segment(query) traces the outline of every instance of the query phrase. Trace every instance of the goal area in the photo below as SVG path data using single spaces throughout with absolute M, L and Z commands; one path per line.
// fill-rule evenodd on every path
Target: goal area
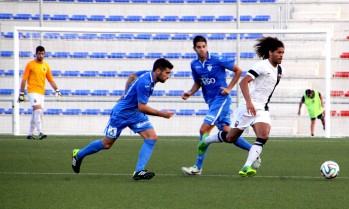
M 45 46 L 46 52 L 45 61 L 50 65 L 55 81 L 62 93 L 62 100 L 57 102 L 50 84 L 46 81 L 45 103 L 43 121 L 43 131 L 49 135 L 102 135 L 111 110 L 124 91 L 127 78 L 131 73 L 143 70 L 151 70 L 155 60 L 162 57 L 170 60 L 174 67 L 171 78 L 164 83 L 157 83 L 148 105 L 158 110 L 169 109 L 175 111 L 175 115 L 170 119 L 148 116 L 158 135 L 175 136 L 197 136 L 208 107 L 203 100 L 201 89 L 188 100 L 181 100 L 181 94 L 191 88 L 193 81 L 191 74 L 190 63 L 196 56 L 193 50 L 192 38 L 199 34 L 208 38 L 208 52 L 235 59 L 237 64 L 241 67 L 245 74 L 253 64 L 259 61 L 253 49 L 256 39 L 267 36 L 278 37 L 285 45 L 285 52 L 282 63 L 283 71 L 283 76 L 271 99 L 270 108 L 272 123 L 271 136 L 310 136 L 310 120 L 304 106 L 299 117 L 297 113 L 300 100 L 306 89 L 318 89 L 325 98 L 325 109 L 329 111 L 332 105 L 330 94 L 331 86 L 331 31 L 324 29 L 290 29 L 286 30 L 268 29 L 249 30 L 245 29 L 207 29 L 203 30 L 193 29 L 127 29 L 24 27 L 14 27 L 14 40 L 13 63 L 6 67 L 14 70 L 13 80 L 8 78 L 3 85 L 15 89 L 11 99 L 13 106 L 13 117 L 8 119 L 14 135 L 23 135 L 28 133 L 31 108 L 29 102 L 17 103 L 21 79 L 26 63 L 35 58 L 35 48 L 39 45 Z M 320 121 L 316 125 L 320 136 L 329 137 L 336 136 L 337 130 L 341 129 L 342 124 L 331 124 L 331 114 L 326 114 L 327 131 L 323 131 Z M 230 111 L 234 111 L 242 96 L 240 89 L 236 85 L 232 91 L 233 101 Z M 135 135 L 130 129 L 125 129 L 121 135 Z M 228 82 L 232 79 L 233 73 L 227 70 L 226 77 Z M 250 136 L 255 136 L 250 127 L 243 135 Z M 214 128 L 213 133 L 218 130 Z

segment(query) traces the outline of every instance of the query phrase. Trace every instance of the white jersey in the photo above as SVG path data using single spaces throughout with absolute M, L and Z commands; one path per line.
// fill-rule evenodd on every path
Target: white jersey
M 282 74 L 282 69 L 280 65 L 277 65 L 277 67 L 273 67 L 270 63 L 268 59 L 259 62 L 253 65 L 251 69 L 248 71 L 247 75 L 251 76 L 254 80 L 249 83 L 249 93 L 253 104 L 256 110 L 268 110 L 268 104 L 276 86 L 278 84 Z M 246 105 L 245 99 L 242 99 L 241 104 Z

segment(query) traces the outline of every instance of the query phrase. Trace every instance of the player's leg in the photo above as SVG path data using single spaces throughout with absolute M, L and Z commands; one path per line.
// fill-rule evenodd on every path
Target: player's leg
M 322 123 L 323 129 L 324 131 L 325 129 L 325 115 L 324 114 L 320 114 L 318 117 L 318 119 L 320 119 Z
M 314 132 L 315 128 L 316 118 L 311 118 L 311 128 L 310 126 L 311 132 L 311 136 L 314 136 Z
M 256 174 L 256 170 L 251 167 L 254 162 L 259 158 L 262 152 L 264 146 L 269 137 L 269 133 L 271 128 L 270 123 L 271 123 L 269 113 L 268 111 L 258 111 L 257 114 L 254 119 L 253 128 L 255 132 L 257 138 L 255 142 L 252 146 L 250 150 L 246 161 L 243 167 L 239 172 L 239 175 L 244 176 L 253 176 Z
M 27 139 L 33 139 L 31 140 L 38 138 L 34 135 L 35 125 L 36 127 L 35 123 L 34 118 L 34 113 L 33 111 L 31 116 L 30 123 L 30 127 L 28 133 Z
M 157 136 L 154 129 L 147 116 L 143 114 L 138 114 L 140 115 L 135 115 L 131 125 L 128 127 L 134 132 L 140 134 L 140 136 L 144 139 L 143 144 L 139 152 L 138 161 L 135 170 L 133 174 L 133 179 L 136 180 L 148 180 L 155 176 L 155 172 L 147 171 L 146 168 L 145 168 L 151 157 L 154 148 L 157 141 Z
M 35 93 L 28 93 L 28 98 L 30 103 L 33 108 L 33 121 L 37 130 L 39 134 L 39 139 L 47 138 L 45 137 L 40 138 L 40 133 L 42 133 L 42 117 L 43 113 L 42 109 L 43 101 L 43 95 L 42 95 Z M 33 125 L 31 124 L 30 124 L 31 126 Z
M 153 128 L 151 128 L 140 132 L 139 133 L 142 137 L 144 139 L 142 147 L 140 149 L 138 159 L 135 170 L 133 174 L 133 179 L 136 180 L 148 180 L 155 176 L 154 172 L 149 171 L 145 168 L 148 163 L 150 159 L 156 143 L 157 141 L 157 136 Z
M 204 122 L 201 127 L 200 130 L 200 139 L 198 147 L 198 152 L 197 159 L 194 165 L 190 167 L 182 167 L 181 170 L 184 174 L 189 175 L 201 175 L 203 163 L 206 156 L 207 150 L 207 146 L 199 153 L 200 148 L 199 148 L 201 143 L 208 135 L 214 127 L 214 125 L 211 125 Z
M 88 155 L 90 155 L 98 152 L 105 149 L 109 149 L 120 135 L 121 132 L 125 127 L 126 126 L 119 122 L 121 120 L 118 120 L 110 118 L 110 119 L 104 131 L 105 136 L 101 139 L 96 140 L 90 143 L 85 147 L 81 149 L 75 149 L 73 150 L 72 159 L 72 167 L 75 173 L 79 173 L 80 171 L 80 167 L 83 159 Z

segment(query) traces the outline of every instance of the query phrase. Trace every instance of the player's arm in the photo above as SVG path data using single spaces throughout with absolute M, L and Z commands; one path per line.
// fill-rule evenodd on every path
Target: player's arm
M 318 92 L 321 103 L 321 104 L 323 108 L 323 117 L 325 113 L 325 108 L 323 98 L 320 92 Z
M 200 89 L 201 85 L 199 82 L 194 82 L 193 86 L 192 87 L 189 91 L 183 93 L 182 95 L 182 99 L 184 100 L 188 99 L 191 95 L 195 94 L 195 92 L 196 92 Z
M 138 102 L 138 107 L 139 111 L 145 114 L 150 115 L 162 117 L 169 119 L 168 118 L 172 117 L 173 113 L 174 114 L 173 112 L 169 110 L 163 111 L 159 111 L 150 107 L 145 104 Z
M 232 70 L 235 74 L 228 86 L 227 88 L 221 87 L 222 91 L 221 90 L 221 94 L 226 95 L 230 94 L 231 91 L 240 78 L 242 74 L 242 70 L 236 65 L 235 64 Z
M 17 102 L 24 102 L 25 100 L 24 94 L 24 90 L 26 85 L 26 80 L 22 79 L 21 83 L 20 88 L 19 96 Z
M 138 77 L 136 73 L 133 73 L 129 75 L 126 81 L 125 85 L 124 92 L 117 101 L 118 102 L 122 99 L 125 94 L 126 91 L 129 86 L 133 81 L 137 79 L 137 77 Z
M 321 103 L 321 104 L 324 109 L 324 103 L 323 98 L 320 92 L 319 94 L 318 92 Z
M 257 115 L 256 114 L 256 111 L 251 99 L 250 95 L 249 94 L 249 83 L 254 79 L 249 75 L 247 74 L 240 82 L 240 84 L 239 84 L 243 95 L 246 101 L 246 107 L 249 113 L 253 116 Z
M 52 80 L 53 81 L 49 81 L 49 82 L 51 86 L 54 90 L 55 91 L 55 95 L 57 98 L 57 100 L 61 100 L 61 96 L 62 96 L 60 91 L 57 86 L 55 82 Z
M 302 97 L 299 104 L 298 115 L 300 115 L 302 106 L 305 100 L 304 96 L 302 96 Z

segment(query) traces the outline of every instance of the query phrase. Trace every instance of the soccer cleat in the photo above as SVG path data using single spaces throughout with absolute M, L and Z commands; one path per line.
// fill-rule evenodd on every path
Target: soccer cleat
M 256 174 L 256 170 L 252 169 L 251 166 L 245 166 L 239 171 L 239 175 L 243 177 L 247 177 L 245 176 L 251 177 L 255 175 Z
M 39 138 L 38 137 L 34 135 L 29 135 L 28 134 L 27 139 L 31 140 L 35 140 Z
M 136 180 L 149 180 L 155 176 L 155 173 L 153 172 L 149 172 L 146 170 L 141 170 L 137 172 L 135 171 L 133 174 L 133 179 Z
M 38 137 L 39 141 L 40 140 L 47 138 L 47 135 L 46 135 L 42 133 L 40 133 Z
M 252 164 L 252 166 L 254 169 L 258 169 L 260 167 L 261 163 L 261 159 L 262 158 L 258 157 L 257 158 Z
M 75 149 L 73 150 L 72 159 L 72 169 L 73 169 L 75 173 L 79 173 L 80 172 L 80 168 L 82 161 L 83 160 L 79 160 L 77 156 L 78 153 L 80 149 Z
M 181 170 L 184 174 L 189 175 L 201 175 L 202 171 L 202 169 L 198 169 L 197 166 L 194 165 L 193 167 L 182 167 Z
M 202 139 L 199 143 L 198 146 L 197 150 L 198 148 L 198 153 L 199 155 L 203 155 L 206 151 L 208 147 L 208 143 L 207 145 L 204 141 L 205 138 L 209 136 L 206 132 L 202 137 Z

